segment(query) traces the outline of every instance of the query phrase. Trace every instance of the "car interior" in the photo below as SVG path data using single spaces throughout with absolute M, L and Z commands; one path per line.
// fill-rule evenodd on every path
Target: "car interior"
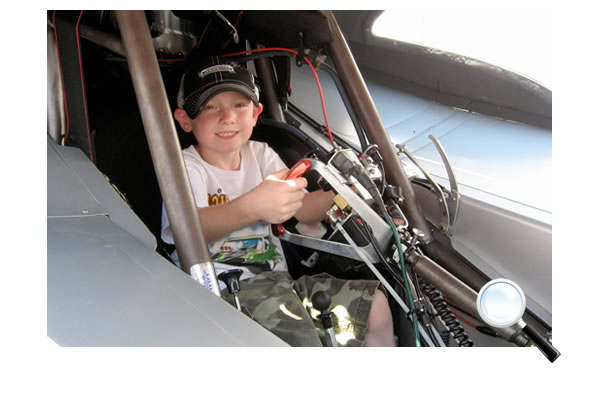
M 242 64 L 257 76 L 265 109 L 252 135 L 253 140 L 267 142 L 290 168 L 308 159 L 313 169 L 304 174 L 309 182 L 308 191 L 331 187 L 350 202 L 351 208 L 338 208 L 345 222 L 324 221 L 325 234 L 315 241 L 307 240 L 293 218 L 284 224 L 282 242 L 291 275 L 296 278 L 306 274 L 328 273 L 344 279 L 362 278 L 386 280 L 395 296 L 389 295 L 398 346 L 415 346 L 415 331 L 419 331 L 426 346 L 529 346 L 534 342 L 553 361 L 559 354 L 551 344 L 551 312 L 535 291 L 525 286 L 529 302 L 523 318 L 528 328 L 492 327 L 476 314 L 476 294 L 500 271 L 453 247 L 462 237 L 448 235 L 450 228 L 435 221 L 458 216 L 458 201 L 452 202 L 452 178 L 432 183 L 413 166 L 409 176 L 414 192 L 399 184 L 397 171 L 388 165 L 392 143 L 377 142 L 354 96 L 355 85 L 349 86 L 347 72 L 359 69 L 355 64 L 334 60 L 335 46 L 341 42 L 331 21 L 337 19 L 359 60 L 386 55 L 383 49 L 369 49 L 349 27 L 371 23 L 379 12 L 255 11 L 144 11 L 169 108 L 175 110 L 180 78 L 191 60 L 217 54 Z M 137 83 L 125 47 L 125 36 L 115 11 L 48 11 L 49 87 L 48 135 L 55 144 L 80 148 L 156 239 L 154 251 L 168 264 L 173 264 L 170 255 L 175 248 L 160 239 L 162 205 L 165 200 L 157 168 L 161 168 L 150 143 L 143 117 L 155 110 L 143 107 L 136 94 Z M 405 72 L 416 80 L 396 82 L 407 89 L 396 91 L 397 105 L 405 105 L 416 97 L 483 116 L 498 118 L 518 123 L 533 134 L 551 126 L 551 115 L 543 96 L 532 94 L 524 109 L 518 110 L 497 105 L 507 97 L 500 95 L 483 100 L 458 98 L 453 91 L 433 90 L 417 83 L 419 65 Z M 374 93 L 389 94 L 384 88 L 399 70 L 382 73 L 380 69 L 362 68 Z M 194 136 L 174 125 L 180 150 L 195 143 Z M 426 211 L 421 225 L 409 204 L 413 193 Z M 492 77 L 491 85 L 520 87 L 519 81 L 503 76 Z M 387 67 L 394 67 L 404 50 L 415 50 L 400 45 Z M 443 66 L 442 60 L 428 60 L 430 73 Z M 478 85 L 477 78 L 485 78 L 486 70 L 478 70 L 470 84 Z M 480 206 L 466 197 L 463 210 L 468 213 L 469 205 Z M 438 202 L 437 191 L 443 195 L 445 206 Z M 368 189 L 371 185 L 377 186 L 376 197 Z M 394 224 L 390 231 L 385 210 Z M 536 232 L 546 237 L 546 226 Z M 365 259 L 377 260 L 374 268 Z M 364 228 L 361 217 L 372 226 Z M 399 161 L 413 165 L 406 157 Z M 497 216 L 506 216 L 499 207 Z M 386 114 L 395 113 L 393 106 Z M 349 168 L 344 181 L 344 168 Z M 429 262 L 439 262 L 443 268 Z

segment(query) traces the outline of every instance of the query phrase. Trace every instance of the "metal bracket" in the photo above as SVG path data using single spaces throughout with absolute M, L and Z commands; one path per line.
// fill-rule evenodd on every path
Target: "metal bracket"
M 296 57 L 296 63 L 297 67 L 301 67 L 303 65 L 305 53 L 304 52 L 304 37 L 303 32 L 298 32 L 298 36 L 299 44 L 298 49 L 298 54 Z
M 450 219 L 450 215 L 448 205 L 446 199 L 446 195 L 443 191 L 439 185 L 431 176 L 415 157 L 407 150 L 405 145 L 396 144 L 396 146 L 398 149 L 398 154 L 405 154 L 419 169 L 424 175 L 429 182 L 433 187 L 438 195 L 438 201 L 442 204 L 443 208 L 442 216 L 440 220 L 439 228 L 444 232 L 449 232 L 451 223 Z
M 439 229 L 449 234 L 456 221 L 458 212 L 460 197 L 456 180 L 447 156 L 438 139 L 432 135 L 428 136 L 434 143 L 444 163 L 448 175 L 451 189 L 449 196 L 413 155 L 407 150 L 405 145 L 397 144 L 398 154 L 405 154 L 419 169 L 433 187 L 438 195 L 438 200 L 442 206 L 443 210 L 440 220 Z M 449 207 L 448 198 L 452 202 Z
M 344 178 L 333 166 L 307 157 L 305 161 L 309 163 L 311 170 L 316 171 L 332 188 L 363 220 L 367 222 L 373 232 L 373 236 L 381 247 L 385 248 L 389 243 L 392 237 L 392 231 L 387 223 L 373 211 L 371 207 L 357 194 L 360 184 L 349 183 L 349 180 Z M 281 226 L 281 229 L 273 229 L 273 233 L 280 238 L 289 242 L 295 244 L 321 251 L 343 256 L 357 260 L 362 260 L 361 255 L 356 252 L 355 249 L 347 244 L 291 233 Z M 377 259 L 377 255 L 371 244 L 364 247 L 366 253 Z
M 457 183 L 454 172 L 450 163 L 447 155 L 444 149 L 438 139 L 434 135 L 429 135 L 429 137 L 434 143 L 443 161 L 448 177 L 451 189 L 450 197 L 451 203 L 449 207 L 450 213 L 449 217 L 451 221 L 450 228 L 454 227 L 458 216 L 460 200 L 460 196 Z
M 233 38 L 235 44 L 239 44 L 239 36 L 237 30 L 229 21 L 225 16 L 218 11 L 215 10 L 214 13 L 216 16 L 228 26 L 228 28 L 232 30 Z

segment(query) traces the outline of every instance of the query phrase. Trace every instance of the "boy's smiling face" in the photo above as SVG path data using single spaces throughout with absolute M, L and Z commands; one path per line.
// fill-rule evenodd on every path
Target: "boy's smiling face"
M 175 110 L 175 117 L 185 132 L 193 132 L 198 144 L 196 148 L 205 161 L 218 167 L 223 167 L 224 160 L 233 159 L 238 159 L 241 146 L 250 138 L 252 131 L 263 108 L 261 103 L 257 108 L 249 98 L 237 92 L 231 91 L 226 91 L 216 95 L 208 101 L 204 108 L 195 119 L 190 119 L 182 109 Z

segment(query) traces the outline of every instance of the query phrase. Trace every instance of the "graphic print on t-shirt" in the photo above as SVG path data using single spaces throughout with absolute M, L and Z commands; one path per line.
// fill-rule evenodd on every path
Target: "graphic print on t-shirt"
M 213 261 L 236 266 L 243 266 L 247 268 L 252 272 L 256 274 L 267 271 L 273 270 L 274 266 L 280 261 L 281 257 L 276 246 L 269 242 L 269 235 L 254 235 L 238 237 L 231 237 L 224 239 L 220 247 L 220 251 L 212 256 Z
M 274 267 L 281 259 L 278 248 L 269 241 L 269 235 L 268 226 L 264 223 L 256 223 L 249 227 L 233 232 L 231 237 L 226 237 L 215 251 L 214 245 L 211 246 L 211 252 L 215 252 L 211 256 L 214 262 L 224 263 L 229 265 L 246 267 L 252 272 L 256 274 L 267 271 L 271 271 Z M 226 203 L 230 200 L 227 194 L 224 194 L 220 186 L 214 194 L 208 193 L 208 202 L 210 206 L 218 205 Z
M 226 194 L 222 194 L 222 189 L 218 188 L 216 194 L 207 194 L 208 196 L 208 202 L 209 206 L 217 205 L 222 204 L 229 202 L 229 198 Z

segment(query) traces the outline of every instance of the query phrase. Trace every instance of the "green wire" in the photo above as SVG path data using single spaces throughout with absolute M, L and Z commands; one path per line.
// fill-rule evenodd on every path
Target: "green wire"
M 414 301 L 410 289 L 407 275 L 407 271 L 398 232 L 397 229 L 387 211 L 384 208 L 384 214 L 385 218 L 389 225 L 392 229 L 394 238 L 398 251 L 402 272 L 403 277 L 406 287 L 406 291 L 408 299 L 410 310 L 415 310 Z M 415 343 L 416 347 L 421 347 L 418 328 L 418 322 L 416 317 L 414 313 L 412 315 L 412 320 L 414 329 L 415 339 Z

